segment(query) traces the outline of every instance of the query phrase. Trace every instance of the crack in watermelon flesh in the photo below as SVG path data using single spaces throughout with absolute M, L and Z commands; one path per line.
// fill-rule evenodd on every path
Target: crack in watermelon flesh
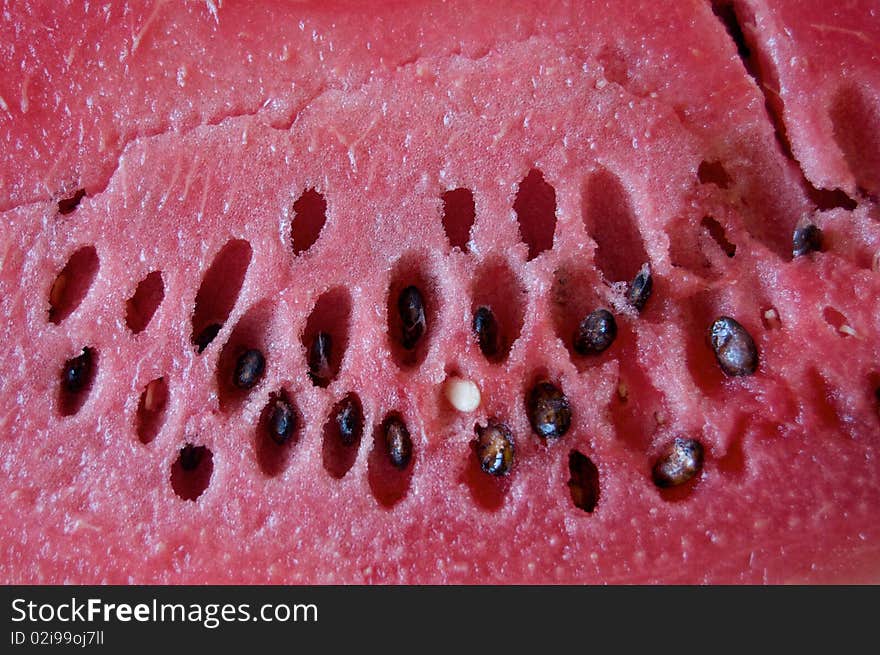
M 44 1 L 6 8 L 0 26 L 0 143 L 2 362 L 0 366 L 0 578 L 5 582 L 749 583 L 875 581 L 880 578 L 878 360 L 880 209 L 877 204 L 880 22 L 870 1 L 839 6 L 790 0 L 498 3 L 461 1 L 362 7 L 352 2 L 161 4 L 142 10 L 120 3 L 62 8 Z M 707 331 L 719 316 L 734 317 L 754 339 L 760 362 L 754 375 L 727 377 L 710 348 Z M 526 399 L 534 383 L 545 378 L 560 387 L 571 405 L 571 427 L 558 439 L 541 439 L 531 429 Z M 678 437 L 702 445 L 703 468 L 686 484 L 660 490 L 651 477 L 654 463 Z M 509 427 L 515 455 L 508 475 L 489 476 L 477 460 L 476 437 L 494 421 Z M 579 323 L 600 306 L 612 312 L 618 328 L 613 343 L 599 354 L 581 355 L 572 343 Z M 425 331 L 414 345 L 402 343 L 398 296 L 412 286 L 419 290 Z M 473 413 L 455 411 L 443 392 L 450 375 L 476 382 L 482 402 Z M 498 354 L 486 357 L 472 328 L 479 308 L 490 307 L 497 324 Z M 387 457 L 389 416 L 403 420 L 413 451 L 395 465 Z M 640 313 L 626 302 L 627 283 L 649 263 L 654 290 Z M 821 229 L 821 250 L 792 259 L 792 233 L 808 223 Z M 265 370 L 236 385 L 239 358 L 255 348 L 265 356 Z M 91 359 L 84 383 L 64 367 L 86 350 Z M 326 353 L 309 355 L 319 334 Z

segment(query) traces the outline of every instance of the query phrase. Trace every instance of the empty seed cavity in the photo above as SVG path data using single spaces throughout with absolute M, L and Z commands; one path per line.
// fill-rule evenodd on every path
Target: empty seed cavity
M 598 469 L 592 460 L 578 450 L 572 450 L 569 455 L 568 466 L 570 477 L 567 483 L 572 501 L 575 507 L 587 513 L 593 513 L 598 503 L 600 494 L 599 475 Z
M 243 240 L 231 240 L 220 249 L 203 278 L 195 299 L 195 307 L 192 320 L 192 342 L 198 353 L 203 352 L 218 334 L 228 318 L 239 296 L 252 256 L 252 249 L 249 243 Z
M 581 321 L 574 337 L 574 351 L 582 355 L 593 355 L 602 353 L 610 347 L 617 335 L 617 325 L 614 317 L 608 309 L 601 308 L 593 311 Z
M 310 249 L 319 237 L 326 221 L 326 201 L 323 195 L 317 192 L 313 187 L 303 192 L 301 196 L 295 201 L 292 208 L 291 241 L 294 254 L 298 255 Z
M 490 422 L 485 428 L 477 426 L 477 438 L 473 448 L 483 472 L 493 476 L 504 476 L 509 474 L 513 467 L 515 452 L 513 434 L 507 425 L 497 422 Z
M 323 464 L 325 469 L 332 478 L 339 479 L 343 478 L 355 463 L 364 428 L 364 421 L 363 410 L 360 400 L 356 393 L 350 392 L 332 407 L 324 428 L 322 454 Z
M 444 384 L 444 395 L 452 407 L 458 412 L 467 413 L 475 411 L 480 405 L 481 401 L 481 395 L 480 390 L 476 383 L 470 380 L 455 376 L 450 376 Z
M 160 377 L 153 380 L 146 385 L 140 397 L 136 417 L 136 432 L 140 442 L 146 444 L 154 440 L 161 428 L 164 421 L 168 394 L 168 385 L 164 378 Z
M 544 439 L 555 439 L 563 436 L 571 426 L 571 411 L 568 399 L 557 385 L 547 380 L 537 381 L 527 396 L 527 412 L 532 429 L 539 436 Z
M 600 168 L 589 175 L 582 186 L 582 218 L 587 231 L 596 243 L 595 261 L 607 282 L 629 281 L 636 275 L 642 263 L 648 259 L 636 216 L 633 210 L 630 195 L 616 175 L 604 168 Z
M 465 251 L 470 237 L 470 232 L 475 219 L 475 206 L 473 194 L 468 188 L 458 188 L 444 192 L 442 197 L 443 205 L 443 212 L 442 223 L 446 234 L 451 246 Z
M 652 293 L 653 287 L 653 280 L 649 264 L 645 263 L 642 267 L 631 283 L 628 290 L 627 299 L 630 305 L 639 312 L 643 310 Z
M 203 494 L 209 485 L 213 469 L 213 452 L 205 446 L 197 446 L 191 443 L 186 443 L 180 450 L 171 468 L 171 482 L 172 488 L 176 495 L 183 500 L 194 501 Z
M 703 160 L 698 167 L 698 178 L 701 184 L 713 184 L 722 189 L 727 189 L 733 181 L 720 161 L 709 161 Z
M 710 342 L 718 363 L 724 373 L 729 376 L 750 376 L 758 369 L 759 357 L 755 343 L 748 331 L 738 322 L 733 318 L 722 316 L 717 319 L 710 328 Z
M 49 321 L 55 324 L 60 324 L 78 308 L 87 294 L 96 276 L 99 266 L 99 259 L 94 246 L 84 246 L 73 253 L 53 283 L 49 295 Z
M 652 477 L 655 485 L 661 488 L 667 488 L 681 485 L 689 481 L 699 474 L 702 469 L 704 460 L 704 449 L 700 442 L 695 439 L 676 437 L 673 441 L 667 444 L 656 459 L 652 469 Z
M 86 194 L 84 189 L 79 189 L 70 196 L 59 200 L 57 204 L 59 214 L 63 215 L 67 215 L 75 211 Z
M 822 232 L 815 224 L 808 224 L 795 229 L 793 236 L 793 243 L 792 254 L 794 258 L 800 257 L 808 254 L 812 252 L 820 252 L 822 249 Z
M 556 224 L 556 193 L 554 187 L 545 181 L 543 173 L 539 170 L 533 168 L 520 183 L 514 202 L 514 208 L 519 225 L 520 234 L 523 241 L 528 247 L 528 260 L 532 260 L 543 252 L 552 248 Z
M 65 361 L 61 371 L 60 380 L 60 411 L 62 416 L 70 416 L 76 414 L 81 408 L 89 394 L 94 380 L 97 361 L 96 351 L 90 347 L 84 347 L 80 354 Z
M 152 319 L 154 314 L 164 298 L 164 284 L 161 272 L 153 271 L 144 278 L 138 285 L 133 296 L 126 302 L 126 324 L 133 334 L 138 334 L 146 328 Z

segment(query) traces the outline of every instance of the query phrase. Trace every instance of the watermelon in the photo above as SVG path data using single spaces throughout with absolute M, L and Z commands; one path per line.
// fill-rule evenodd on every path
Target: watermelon
M 0 161 L 2 356 L 0 363 L 0 580 L 11 583 L 758 583 L 880 580 L 878 363 L 878 111 L 877 8 L 867 1 L 831 7 L 811 0 L 499 2 L 264 2 L 32 4 L 5 5 L 0 30 Z

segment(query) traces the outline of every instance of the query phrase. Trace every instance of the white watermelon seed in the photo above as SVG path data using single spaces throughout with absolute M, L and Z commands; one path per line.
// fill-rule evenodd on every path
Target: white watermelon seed
M 481 395 L 479 387 L 473 381 L 454 376 L 447 378 L 444 387 L 444 394 L 449 402 L 457 411 L 466 413 L 475 411 L 481 404 Z

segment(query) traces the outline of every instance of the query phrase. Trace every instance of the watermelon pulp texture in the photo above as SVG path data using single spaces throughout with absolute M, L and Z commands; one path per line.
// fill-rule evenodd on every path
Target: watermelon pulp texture
M 390 3 L 379 8 L 344 2 L 158 4 L 144 10 L 120 2 L 67 8 L 36 2 L 4 9 L 0 55 L 8 72 L 0 82 L 3 349 L 0 404 L 1 578 L 7 582 L 769 582 L 876 579 L 880 549 L 877 396 L 877 156 L 880 26 L 868 1 L 835 8 L 815 2 L 745 0 L 737 2 Z M 723 374 L 706 339 L 709 325 L 720 315 L 735 317 L 754 338 L 761 362 L 753 376 Z M 557 440 L 541 440 L 530 427 L 525 398 L 538 379 L 551 379 L 570 400 L 572 428 Z M 650 474 L 656 457 L 676 436 L 697 439 L 706 451 L 701 473 L 679 488 L 658 489 Z M 481 472 L 471 442 L 491 419 L 508 425 L 516 445 L 513 469 L 500 479 Z M 600 355 L 580 356 L 571 345 L 579 321 L 597 306 L 613 311 L 619 334 Z M 424 298 L 426 332 L 412 351 L 401 346 L 397 298 L 410 285 Z M 381 425 L 389 415 L 402 419 L 412 439 L 412 458 L 403 471 L 389 464 Z M 441 390 L 452 373 L 477 382 L 483 402 L 473 414 L 454 411 Z M 471 329 L 475 310 L 491 306 L 499 324 L 501 353 L 487 359 Z M 235 385 L 237 357 L 249 347 L 265 354 L 265 372 L 249 390 Z M 364 431 L 352 447 L 343 445 L 334 418 L 348 397 L 362 413 Z M 653 294 L 640 314 L 625 301 L 626 285 L 646 262 L 653 273 Z M 321 331 L 333 338 L 326 385 L 309 377 L 309 347 Z M 792 260 L 792 233 L 807 222 L 822 230 L 822 250 Z M 269 438 L 279 401 L 295 415 L 294 435 L 282 447 Z M 88 350 L 76 385 L 64 384 L 65 364 Z

